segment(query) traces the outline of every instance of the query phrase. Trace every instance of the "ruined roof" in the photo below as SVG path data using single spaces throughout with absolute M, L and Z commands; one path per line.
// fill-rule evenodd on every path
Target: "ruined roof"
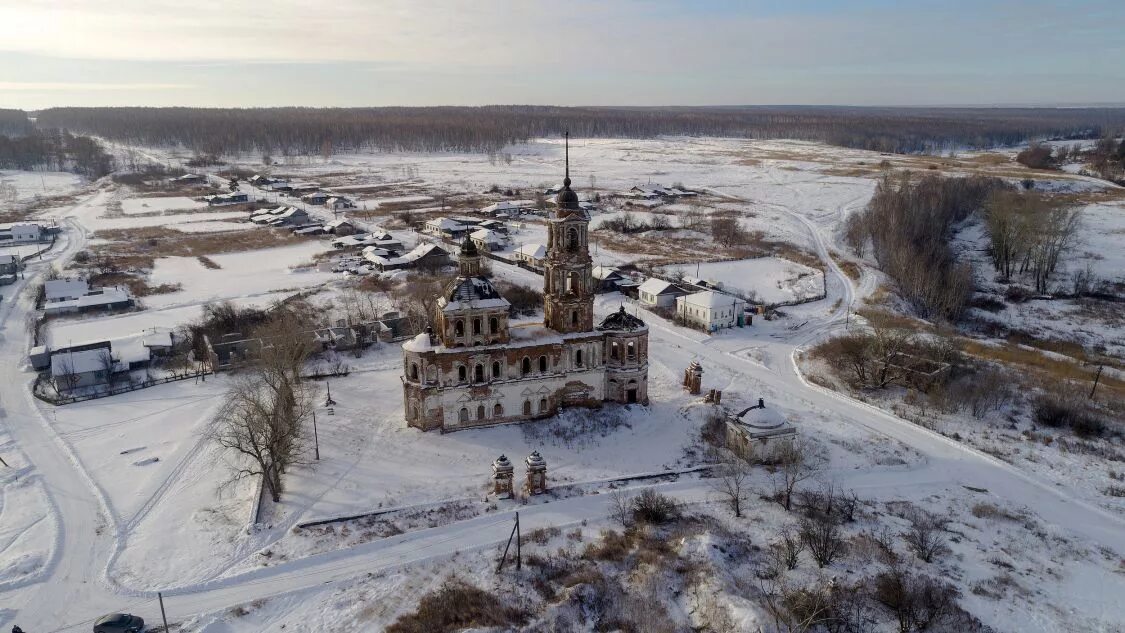
M 441 305 L 444 310 L 456 310 L 464 308 L 481 307 L 506 307 L 510 305 L 495 288 L 486 277 L 458 277 L 446 287 L 442 297 Z
M 610 330 L 617 331 L 634 331 L 646 328 L 646 324 L 639 318 L 626 312 L 624 306 L 621 306 L 617 312 L 612 313 L 608 316 L 595 328 L 600 331 Z

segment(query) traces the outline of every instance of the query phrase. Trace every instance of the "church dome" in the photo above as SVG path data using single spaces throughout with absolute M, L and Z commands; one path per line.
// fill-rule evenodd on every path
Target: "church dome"
M 467 234 L 462 243 L 461 242 L 459 253 L 464 256 L 477 256 L 479 253 L 476 245 Z
M 606 317 L 596 329 L 600 331 L 635 331 L 643 329 L 646 327 L 645 323 L 637 317 L 626 312 L 624 306 L 621 306 L 618 311 L 613 313 Z
M 556 202 L 557 207 L 560 211 L 565 210 L 580 210 L 578 194 L 570 188 L 571 182 L 570 178 L 566 177 L 563 182 L 563 188 L 557 193 Z

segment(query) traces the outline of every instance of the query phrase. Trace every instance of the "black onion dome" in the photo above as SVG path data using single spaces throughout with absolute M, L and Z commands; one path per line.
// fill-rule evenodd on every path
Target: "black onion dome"
M 580 210 L 578 195 L 570 188 L 571 182 L 570 177 L 565 177 L 563 183 L 563 187 L 558 193 L 556 199 L 556 205 L 559 210 Z
M 624 306 L 621 306 L 617 312 L 612 313 L 604 319 L 596 329 L 600 331 L 610 330 L 615 331 L 635 331 L 646 327 L 645 323 L 639 318 L 626 312 Z
M 479 255 L 476 244 L 472 241 L 467 234 L 460 247 L 460 255 L 474 256 Z

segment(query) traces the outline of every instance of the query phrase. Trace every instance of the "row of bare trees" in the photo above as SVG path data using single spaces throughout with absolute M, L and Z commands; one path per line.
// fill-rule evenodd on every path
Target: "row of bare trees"
M 1081 209 L 1068 208 L 1041 194 L 998 189 L 990 194 L 985 204 L 985 217 L 991 243 L 990 253 L 995 269 L 1004 281 L 1010 281 L 1017 275 L 1030 277 L 1037 292 L 1046 292 L 1063 256 L 1076 246 L 1082 219 Z
M 131 145 L 180 145 L 210 156 L 252 151 L 280 155 L 330 155 L 334 152 L 371 148 L 384 150 L 497 152 L 509 144 L 537 137 L 559 135 L 568 130 L 576 137 L 611 137 L 648 138 L 663 135 L 679 135 L 801 139 L 879 151 L 932 152 L 954 147 L 984 147 L 1019 144 L 1032 137 L 1096 138 L 1125 128 L 1125 108 L 1022 109 L 890 108 L 763 106 L 650 108 L 630 107 L 485 106 L 481 107 L 293 108 L 50 108 L 37 113 L 38 124 L 93 134 Z
M 972 289 L 972 275 L 968 264 L 958 263 L 948 243 L 954 225 L 982 206 L 990 192 L 1007 187 L 1002 181 L 994 178 L 977 177 L 951 178 L 929 175 L 918 178 L 907 171 L 897 175 L 886 174 L 878 184 L 875 193 L 865 210 L 849 217 L 845 237 L 852 249 L 862 257 L 869 243 L 880 267 L 893 281 L 896 293 L 924 318 L 941 318 L 954 321 L 962 314 Z

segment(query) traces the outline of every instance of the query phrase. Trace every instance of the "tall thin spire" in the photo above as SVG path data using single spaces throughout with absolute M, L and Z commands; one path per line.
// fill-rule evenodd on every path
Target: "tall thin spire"
M 564 185 L 568 187 L 571 183 L 569 176 L 569 130 L 564 133 L 565 159 L 565 170 Z

